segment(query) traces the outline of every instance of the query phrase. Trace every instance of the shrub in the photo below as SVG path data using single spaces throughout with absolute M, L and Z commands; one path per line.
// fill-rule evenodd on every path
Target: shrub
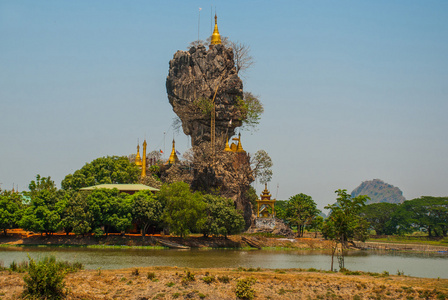
M 202 277 L 202 279 L 205 283 L 209 284 L 215 281 L 215 277 L 213 276 L 206 276 Z
M 153 272 L 148 272 L 147 277 L 149 280 L 154 280 L 156 277 L 155 273 Z
M 139 270 L 140 269 L 136 268 L 132 271 L 132 275 L 137 276 L 139 275 Z
M 33 298 L 53 300 L 65 298 L 65 287 L 64 278 L 66 274 L 66 270 L 65 270 L 59 266 L 54 257 L 47 257 L 37 262 L 29 257 L 29 263 L 28 274 L 24 276 L 25 288 L 23 293 L 26 298 Z
M 191 272 L 188 270 L 187 270 L 185 275 L 186 276 L 182 278 L 181 282 L 185 285 L 189 283 L 190 282 L 195 281 L 195 274 Z
M 250 300 L 255 298 L 255 291 L 252 287 L 252 286 L 256 281 L 257 280 L 252 277 L 248 277 L 248 278 L 239 279 L 237 282 L 235 293 L 236 293 L 237 298 L 245 300 Z
M 168 287 L 171 287 L 175 285 L 175 283 L 173 282 L 169 282 L 165 285 Z
M 224 275 L 222 276 L 218 276 L 218 280 L 223 283 L 228 283 L 230 282 L 230 278 L 228 276 Z

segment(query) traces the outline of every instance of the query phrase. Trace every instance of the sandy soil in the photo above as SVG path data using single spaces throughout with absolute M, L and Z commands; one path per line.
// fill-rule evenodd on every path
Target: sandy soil
M 70 274 L 66 277 L 67 299 L 133 299 L 137 300 L 156 299 L 236 299 L 235 289 L 238 279 L 252 277 L 257 280 L 253 287 L 256 293 L 256 299 L 443 299 L 448 298 L 448 279 L 427 279 L 398 276 L 345 275 L 337 273 L 308 272 L 301 270 L 252 270 L 230 269 L 188 269 L 195 277 L 194 281 L 183 283 L 187 269 L 171 267 L 138 268 L 138 275 L 134 274 L 136 269 L 106 270 L 85 270 Z M 0 274 L 0 299 L 19 299 L 23 289 L 23 274 L 13 273 L 3 270 Z M 205 283 L 203 278 L 208 274 L 216 279 L 209 284 Z M 155 279 L 148 279 L 147 273 L 154 273 Z M 230 281 L 226 283 L 220 281 L 226 275 Z

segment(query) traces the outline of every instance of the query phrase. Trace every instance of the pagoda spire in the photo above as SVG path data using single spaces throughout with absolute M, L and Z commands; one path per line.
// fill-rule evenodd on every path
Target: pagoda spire
M 147 145 L 146 138 L 143 143 L 143 149 L 142 164 L 142 168 L 141 177 L 144 178 L 146 177 L 146 149 Z
M 140 154 L 140 147 L 138 143 L 137 148 L 137 153 L 135 159 L 135 164 L 140 167 L 142 166 L 142 160 Z
M 174 165 L 174 164 L 179 162 L 175 148 L 175 141 L 173 138 L 172 146 L 172 150 L 169 158 L 167 162 L 167 164 Z
M 217 21 L 217 16 L 215 13 L 215 24 L 213 34 L 212 34 L 210 47 L 213 47 L 214 45 L 221 44 L 221 39 L 218 28 Z

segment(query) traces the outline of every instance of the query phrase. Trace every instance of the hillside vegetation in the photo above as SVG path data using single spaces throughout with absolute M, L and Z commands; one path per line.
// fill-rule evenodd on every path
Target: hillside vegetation
M 403 195 L 403 192 L 399 188 L 389 184 L 379 179 L 374 179 L 372 180 L 364 181 L 356 188 L 351 193 L 352 197 L 355 197 L 359 195 L 366 195 L 371 199 L 365 204 L 378 203 L 391 203 L 398 204 L 402 203 L 406 200 Z

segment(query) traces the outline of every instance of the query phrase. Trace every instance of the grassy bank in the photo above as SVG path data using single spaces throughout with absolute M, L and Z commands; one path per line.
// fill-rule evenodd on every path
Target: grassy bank
M 385 242 L 389 243 L 408 244 L 417 244 L 437 246 L 444 246 L 448 247 L 448 238 L 430 238 L 426 236 L 416 236 L 409 235 L 405 236 L 373 236 L 368 239 L 368 241 L 373 242 Z
M 298 269 L 280 270 L 239 268 L 235 269 L 190 269 L 171 267 L 151 267 L 149 268 L 110 270 L 84 270 L 68 274 L 65 280 L 68 293 L 66 299 L 230 299 L 235 299 L 237 287 L 241 289 L 251 289 L 255 294 L 255 299 L 448 299 L 448 279 L 437 279 L 415 278 L 395 275 L 357 272 L 335 273 L 320 271 L 312 269 L 306 270 Z M 4 271 L 0 273 L 0 299 L 18 299 L 24 288 L 22 274 Z M 243 281 L 248 284 L 240 285 Z

